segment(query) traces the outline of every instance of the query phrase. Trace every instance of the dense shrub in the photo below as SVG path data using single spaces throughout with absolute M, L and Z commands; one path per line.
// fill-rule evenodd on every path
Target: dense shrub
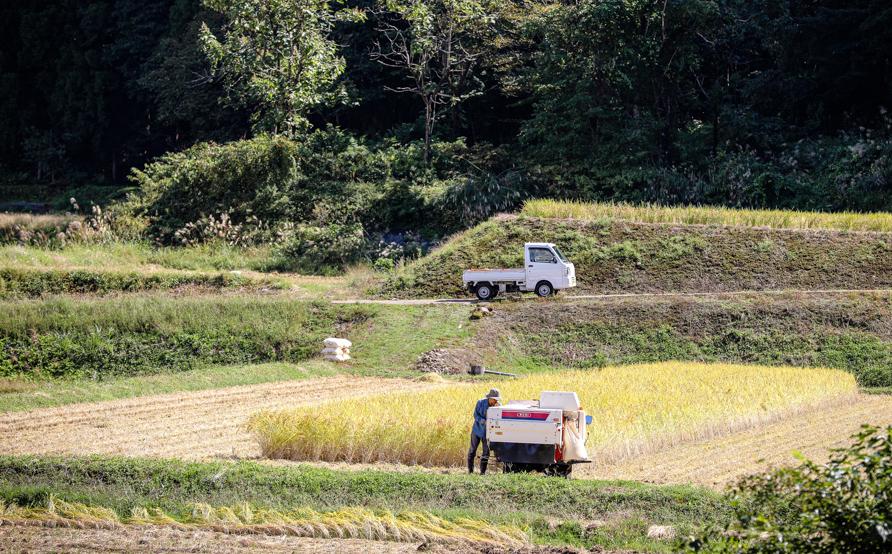
M 181 152 L 168 154 L 132 174 L 132 180 L 140 189 L 126 204 L 123 211 L 148 218 L 152 236 L 163 242 L 174 242 L 177 231 L 196 226 L 201 218 L 228 216 L 232 225 L 275 226 L 283 223 L 327 225 L 333 223 L 361 223 L 372 231 L 431 226 L 438 228 L 439 218 L 434 217 L 436 197 L 425 190 L 445 190 L 437 179 L 449 179 L 461 173 L 459 158 L 467 149 L 461 142 L 437 144 L 432 165 L 424 165 L 413 145 L 405 146 L 390 142 L 375 144 L 360 140 L 342 131 L 331 128 L 312 132 L 295 139 L 265 136 L 223 144 L 203 143 Z
M 821 465 L 807 460 L 795 468 L 782 469 L 763 475 L 752 476 L 741 481 L 732 492 L 734 523 L 725 531 L 710 529 L 702 536 L 689 540 L 687 549 L 697 552 L 730 553 L 793 553 L 889 552 L 892 547 L 892 428 L 881 429 L 865 426 L 849 448 L 836 451 L 828 463 Z
M 335 272 L 362 258 L 366 249 L 366 241 L 361 223 L 340 224 L 332 223 L 326 226 L 298 226 L 293 234 L 281 248 L 282 264 L 286 269 L 308 272 Z
M 672 165 L 632 164 L 628 166 L 608 161 L 592 160 L 575 164 L 538 165 L 539 178 L 554 184 L 547 189 L 549 195 L 589 200 L 608 200 L 666 204 L 708 204 L 735 207 L 835 211 L 892 211 L 892 138 L 876 137 L 866 132 L 803 140 L 776 150 L 758 152 L 750 149 L 719 150 L 715 155 L 699 156 L 693 160 Z

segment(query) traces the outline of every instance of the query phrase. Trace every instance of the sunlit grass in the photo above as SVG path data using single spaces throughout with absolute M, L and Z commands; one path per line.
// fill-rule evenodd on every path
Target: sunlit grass
M 636 205 L 624 203 L 592 203 L 551 200 L 531 200 L 526 203 L 522 211 L 524 215 L 545 218 L 563 218 L 595 221 L 606 219 L 624 220 L 650 223 L 699 224 L 790 229 L 819 229 L 888 232 L 892 232 L 892 212 L 862 213 L 840 212 L 832 213 L 783 210 L 755 210 L 705 206 L 686 206 L 670 207 L 655 205 Z
M 589 451 L 599 460 L 620 459 L 686 440 L 707 438 L 775 419 L 787 413 L 845 397 L 856 392 L 855 379 L 849 374 L 838 370 L 672 362 L 656 364 L 610 367 L 601 370 L 549 372 L 510 381 L 459 384 L 424 393 L 396 393 L 291 410 L 258 413 L 248 422 L 266 457 L 290 459 L 359 462 L 379 461 L 442 466 L 462 465 L 475 401 L 492 386 L 500 387 L 504 399 L 536 399 L 543 390 L 570 390 L 578 393 L 585 409 L 595 420 L 589 428 Z

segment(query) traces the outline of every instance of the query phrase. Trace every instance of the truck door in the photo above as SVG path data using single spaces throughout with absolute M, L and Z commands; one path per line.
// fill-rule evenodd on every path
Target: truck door
M 555 278 L 560 272 L 556 257 L 550 249 L 545 247 L 528 247 L 525 257 L 526 259 L 526 290 L 533 290 L 540 281 L 549 281 L 553 285 L 556 283 Z

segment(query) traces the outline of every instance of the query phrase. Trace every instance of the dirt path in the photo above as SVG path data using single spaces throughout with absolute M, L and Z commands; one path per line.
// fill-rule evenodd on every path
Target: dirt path
M 693 483 L 717 488 L 721 488 L 742 476 L 778 466 L 796 464 L 793 451 L 798 451 L 813 460 L 825 460 L 829 449 L 848 445 L 850 436 L 863 424 L 892 425 L 892 397 L 883 395 L 862 395 L 857 401 L 795 416 L 770 424 L 739 432 L 717 439 L 687 443 L 653 454 L 607 466 L 593 466 L 581 468 L 574 475 L 583 478 L 612 479 L 625 479 L 661 483 Z
M 333 399 L 360 396 L 396 390 L 423 390 L 443 385 L 399 379 L 348 377 L 330 378 L 282 382 L 151 396 L 105 402 L 79 404 L 0 415 L 0 454 L 105 454 L 196 459 L 216 457 L 257 457 L 261 453 L 249 434 L 242 427 L 252 414 L 259 410 L 311 404 Z
M 892 294 L 892 289 L 818 289 L 812 290 L 790 289 L 780 290 L 748 290 L 717 292 L 673 292 L 639 293 L 585 294 L 578 295 L 562 294 L 559 298 L 569 300 L 605 300 L 629 298 L 662 298 L 685 297 L 726 297 L 756 295 L 782 295 L 793 294 L 810 295 L 847 294 Z M 400 305 L 462 304 L 469 304 L 478 303 L 477 299 L 469 298 L 445 299 L 358 299 L 332 300 L 334 304 L 367 304 Z

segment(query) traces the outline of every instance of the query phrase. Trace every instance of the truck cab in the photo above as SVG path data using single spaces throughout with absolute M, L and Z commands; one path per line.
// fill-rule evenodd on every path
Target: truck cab
M 542 297 L 551 296 L 558 290 L 575 287 L 576 283 L 575 267 L 554 243 L 533 242 L 524 244 L 524 268 L 467 270 L 463 274 L 463 281 L 466 287 L 481 300 L 491 300 L 500 293 L 509 292 L 534 292 Z

